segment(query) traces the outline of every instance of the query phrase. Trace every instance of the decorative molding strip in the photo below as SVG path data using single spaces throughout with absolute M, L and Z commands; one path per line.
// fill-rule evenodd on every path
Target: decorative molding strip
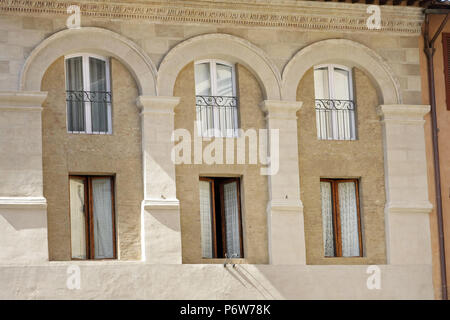
M 281 0 L 269 1 L 241 1 L 232 0 L 219 2 L 214 0 L 194 0 L 188 1 L 176 0 L 168 2 L 159 0 L 137 3 L 126 3 L 118 1 L 86 0 L 71 1 L 57 0 L 53 1 L 45 0 L 0 0 L 0 13 L 16 15 L 53 15 L 67 16 L 66 8 L 70 5 L 76 5 L 80 6 L 82 16 L 105 19 L 140 20 L 147 20 L 155 22 L 190 23 L 199 23 L 256 27 L 277 27 L 291 29 L 316 30 L 330 30 L 342 32 L 355 31 L 406 33 L 420 35 L 423 16 L 421 8 L 386 6 L 381 6 L 381 30 L 369 30 L 366 25 L 366 20 L 371 15 L 367 13 L 367 5 L 330 2 Z
M 268 206 L 268 210 L 286 213 L 296 213 L 303 212 L 303 205 L 301 201 L 302 200 L 285 200 L 281 199 L 283 200 L 273 200 L 269 201 Z
M 47 92 L 23 91 L 0 91 L 0 110 L 21 111 L 43 111 L 41 106 L 47 96 Z
M 174 210 L 179 209 L 180 204 L 178 199 L 144 199 L 142 203 L 144 210 Z
M 410 124 L 419 123 L 424 123 L 424 117 L 430 110 L 430 105 L 404 105 L 400 104 L 398 105 L 382 105 L 378 106 L 377 111 L 378 114 L 384 122 L 391 122 L 412 123 Z
M 427 214 L 431 212 L 433 208 L 433 206 L 430 202 L 426 201 L 417 203 L 405 202 L 392 202 L 387 204 L 386 206 L 386 210 L 390 213 L 425 213 Z
M 42 197 L 0 197 L 0 209 L 45 209 L 47 206 L 46 198 Z
M 180 97 L 153 96 L 139 96 L 136 101 L 137 105 L 141 110 L 141 115 L 148 113 L 153 113 L 174 114 L 174 108 L 178 105 L 180 101 Z
M 303 102 L 299 101 L 295 101 L 273 100 L 265 100 L 261 102 L 260 107 L 266 115 L 266 118 L 271 119 L 297 119 L 296 112 L 301 109 Z

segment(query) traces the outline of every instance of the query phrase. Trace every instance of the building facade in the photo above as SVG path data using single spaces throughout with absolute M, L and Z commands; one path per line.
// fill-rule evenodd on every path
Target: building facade
M 233 1 L 111 2 L 77 1 L 81 13 L 78 27 L 76 7 L 68 12 L 68 1 L 0 1 L 0 268 L 1 298 L 271 299 L 434 299 L 429 195 L 424 124 L 430 106 L 422 104 L 420 40 L 423 15 L 421 7 L 381 5 L 380 29 L 369 27 L 370 11 L 366 4 L 306 1 Z M 78 286 L 69 283 L 79 276 Z

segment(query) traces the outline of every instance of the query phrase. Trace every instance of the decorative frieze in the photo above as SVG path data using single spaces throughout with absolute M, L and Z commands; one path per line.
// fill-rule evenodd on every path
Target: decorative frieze
M 324 30 L 344 32 L 353 31 L 388 32 L 412 34 L 420 34 L 423 17 L 420 8 L 415 8 L 384 6 L 381 7 L 381 30 L 368 30 L 367 25 L 367 20 L 370 16 L 365 5 L 328 2 L 296 1 L 273 1 L 269 2 L 253 1 L 226 1 L 218 2 L 210 0 L 184 1 L 149 1 L 145 3 L 123 3 L 119 1 L 104 2 L 91 0 L 87 1 L 68 1 L 60 0 L 52 1 L 44 0 L 40 1 L 32 0 L 0 0 L 0 14 L 27 15 L 53 15 L 67 16 L 66 10 L 69 5 L 78 5 L 81 10 L 81 15 L 86 17 L 125 20 L 148 20 L 154 22 L 189 23 L 198 23 L 254 27 L 273 27 L 289 29 L 312 30 Z

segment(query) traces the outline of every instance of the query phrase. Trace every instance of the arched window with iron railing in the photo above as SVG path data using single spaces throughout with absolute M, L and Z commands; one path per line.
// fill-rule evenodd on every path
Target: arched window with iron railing
M 329 64 L 325 64 L 314 67 L 314 79 L 315 101 L 317 135 L 318 139 L 325 140 L 356 140 L 356 124 L 355 103 L 353 97 L 353 86 L 351 69 L 344 66 Z
M 235 68 L 234 65 L 224 61 L 212 59 L 195 62 L 196 117 L 197 129 L 199 135 L 205 137 L 236 137 L 238 133 L 239 114 L 238 113 L 238 99 L 236 93 Z
M 112 134 L 112 120 L 111 109 L 112 97 L 110 87 L 110 78 L 109 59 L 100 56 L 89 54 L 74 54 L 65 57 L 66 91 L 67 117 L 67 129 L 69 133 L 108 134 Z

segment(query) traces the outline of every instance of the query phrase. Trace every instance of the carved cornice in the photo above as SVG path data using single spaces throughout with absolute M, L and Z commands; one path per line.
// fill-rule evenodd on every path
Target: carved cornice
M 165 1 L 136 1 L 122 0 L 105 2 L 98 0 L 80 0 L 76 1 L 54 0 L 0 0 L 0 14 L 23 15 L 35 15 L 68 16 L 66 10 L 69 5 L 79 5 L 82 16 L 100 19 L 133 20 L 146 20 L 154 22 L 160 22 L 227 25 L 251 27 L 275 27 L 287 29 L 315 30 L 347 32 L 364 31 L 378 33 L 383 32 L 409 34 L 420 34 L 423 16 L 420 8 L 381 6 L 381 30 L 367 30 L 366 21 L 369 16 L 366 5 L 331 2 L 280 0 L 267 1 L 253 0 L 242 1 L 234 0 L 199 0 L 183 1 L 179 0 Z

